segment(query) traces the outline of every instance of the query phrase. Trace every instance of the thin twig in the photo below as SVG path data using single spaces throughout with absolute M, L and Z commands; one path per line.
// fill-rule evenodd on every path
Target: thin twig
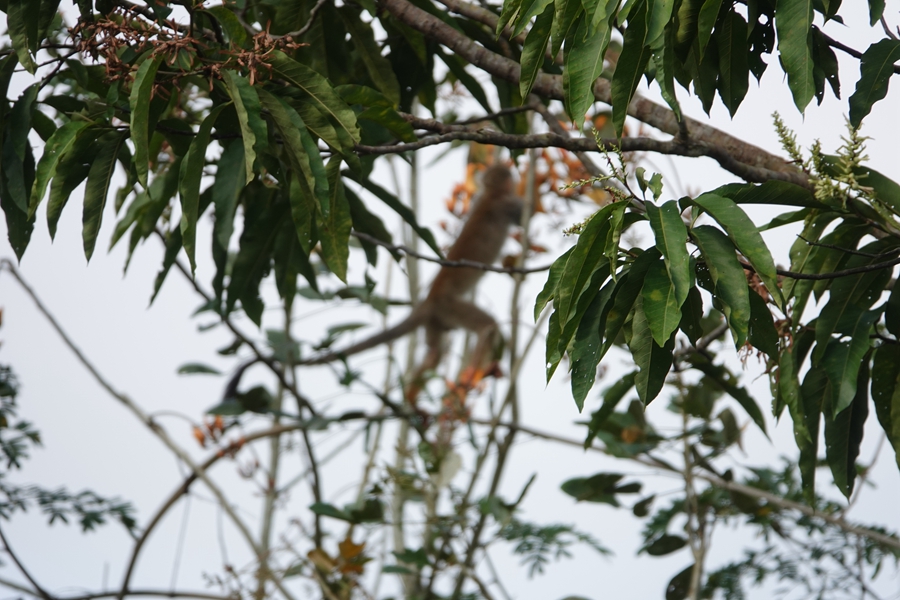
M 447 267 L 456 268 L 471 268 L 493 272 L 511 274 L 527 274 L 548 271 L 551 265 L 529 268 L 519 267 L 502 267 L 480 262 L 468 260 L 461 260 L 453 261 L 432 257 L 418 252 L 407 246 L 388 243 L 365 233 L 354 231 L 350 233 L 359 239 L 385 248 L 393 252 L 401 252 L 407 255 Z
M 331 0 L 318 0 L 311 10 L 306 24 L 298 30 L 282 35 L 276 35 L 270 36 L 274 39 L 291 38 L 298 38 L 304 35 L 313 25 L 317 14 L 326 3 Z
M 54 596 L 50 595 L 44 588 L 39 585 L 14 552 L 11 547 L 1 529 L 0 530 L 0 541 L 2 541 L 5 550 L 24 576 L 31 584 L 37 592 L 39 596 L 46 600 L 56 600 Z

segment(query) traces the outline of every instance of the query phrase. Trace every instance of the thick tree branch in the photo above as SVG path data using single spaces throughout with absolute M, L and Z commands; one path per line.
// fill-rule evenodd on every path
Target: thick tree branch
M 783 174 L 783 179 L 808 187 L 807 177 L 782 158 L 698 121 L 687 118 L 680 124 L 672 111 L 640 97 L 635 97 L 628 108 L 629 115 L 663 132 L 677 137 L 685 131 L 689 132 L 691 145 L 704 144 L 708 149 L 701 154 L 715 159 L 732 173 L 742 165 L 751 172 L 761 173 L 770 172 Z M 481 46 L 438 18 L 404 0 L 380 0 L 380 5 L 399 21 L 407 25 L 449 48 L 462 58 L 492 75 L 513 83 L 518 82 L 520 77 L 520 65 Z M 532 91 L 543 98 L 563 100 L 562 77 L 539 72 Z M 594 94 L 596 99 L 607 104 L 611 103 L 610 83 L 599 78 L 594 84 Z M 760 181 L 757 175 L 752 181 Z

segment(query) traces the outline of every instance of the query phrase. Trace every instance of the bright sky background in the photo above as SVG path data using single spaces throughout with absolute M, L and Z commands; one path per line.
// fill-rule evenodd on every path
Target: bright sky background
M 159 418 L 159 422 L 198 459 L 209 455 L 192 440 L 190 424 L 217 402 L 226 381 L 220 377 L 176 375 L 179 365 L 202 361 L 229 372 L 236 363 L 215 353 L 233 340 L 221 327 L 199 334 L 197 326 L 212 322 L 211 317 L 191 318 L 200 302 L 185 279 L 173 269 L 153 307 L 147 305 L 162 255 L 161 245 L 154 238 L 136 251 L 126 276 L 122 275 L 127 239 L 107 254 L 102 251 L 116 222 L 110 201 L 93 261 L 86 266 L 82 250 L 79 190 L 63 214 L 55 243 L 50 244 L 43 207 L 20 271 L 80 348 L 114 386 Z M 0 305 L 3 309 L 0 362 L 12 365 L 21 382 L 21 415 L 42 430 L 44 445 L 11 481 L 78 490 L 86 488 L 132 501 L 143 525 L 187 473 L 151 433 L 96 384 L 9 275 L 0 275 Z M 601 471 L 638 472 L 637 467 L 578 450 L 521 437 L 503 479 L 503 496 L 512 500 L 534 471 L 539 475 L 524 504 L 524 518 L 540 523 L 576 523 L 617 553 L 612 559 L 598 558 L 591 550 L 575 548 L 574 559 L 551 564 L 545 575 L 529 580 L 506 548 L 498 546 L 491 554 L 513 598 L 559 598 L 570 594 L 593 598 L 661 598 L 668 579 L 690 563 L 685 552 L 665 558 L 635 557 L 642 521 L 604 505 L 577 504 L 558 490 L 564 480 Z M 250 555 L 203 485 L 195 485 L 190 500 L 173 509 L 148 543 L 131 587 L 206 589 L 201 573 L 219 574 L 224 561 L 246 569 Z M 75 525 L 47 527 L 43 516 L 34 511 L 0 524 L 20 557 L 43 587 L 58 594 L 118 587 L 130 549 L 129 537 L 116 525 L 83 536 Z M 770 115 L 776 108 L 806 148 L 817 137 L 828 151 L 838 147 L 849 98 L 858 75 L 857 62 L 840 54 L 843 101 L 826 94 L 823 106 L 809 106 L 805 119 L 796 112 L 780 69 L 771 65 L 759 87 L 755 83 L 733 121 L 717 98 L 710 123 L 761 147 L 780 153 Z M 520 377 L 524 423 L 577 440 L 584 436 L 563 369 L 545 387 L 540 342 Z M 896 500 L 900 495 L 900 478 L 887 445 L 874 471 L 875 489 L 865 490 L 850 518 L 900 529 Z M 442 243 L 452 241 L 434 226 L 447 216 L 442 205 L 454 182 L 462 178 L 465 153 L 457 150 L 426 169 L 420 180 L 421 223 L 432 226 Z M 865 120 L 871 166 L 899 181 L 895 144 L 900 135 L 895 89 Z M 710 160 L 651 157 L 653 167 L 664 173 L 670 197 L 735 180 Z M 239 476 L 237 466 L 268 457 L 267 443 L 241 453 L 236 463 L 222 460 L 211 474 L 228 491 L 253 529 L 263 503 L 257 488 Z M 380 316 L 367 307 L 351 311 L 302 302 L 296 306 L 295 336 L 314 341 L 327 324 L 360 320 L 381 327 Z M 325 468 L 325 499 L 339 505 L 353 500 L 362 457 L 362 436 Z M 777 455 L 795 456 L 789 419 L 774 428 L 771 443 L 747 426 L 743 455 L 734 452 L 735 464 L 776 465 Z M 334 413 L 356 405 L 378 407 L 363 395 L 339 396 L 330 374 L 321 369 L 300 374 L 300 388 Z M 854 14 L 847 2 L 846 28 L 830 23 L 825 32 L 861 51 L 884 34 L 868 28 L 864 2 Z M 479 290 L 477 302 L 495 315 L 508 314 L 510 278 L 490 273 Z M 717 532 L 709 562 L 711 567 L 738 557 L 750 536 L 732 530 Z M 210 221 L 205 217 L 198 233 L 198 280 L 207 288 L 214 270 L 209 259 Z M 744 380 L 764 409 L 769 405 L 768 382 L 751 359 Z M 597 408 L 596 392 L 632 368 L 619 355 L 606 359 L 607 377 L 589 397 L 586 411 Z M 300 485 L 286 500 L 284 516 L 308 518 L 309 493 Z M 316 435 L 319 458 L 343 443 L 357 425 Z M 524 335 L 528 335 L 532 302 L 545 276 L 531 276 L 522 296 Z M 382 350 L 355 359 L 375 383 L 385 366 Z M 795 231 L 784 228 L 767 235 L 783 265 Z M 880 434 L 872 414 L 860 461 L 869 462 Z M 283 482 L 305 469 L 299 449 L 285 456 Z M 873 586 L 888 597 L 900 590 L 897 576 L 889 570 Z M 681 481 L 656 477 L 647 485 L 663 494 L 680 490 Z M 665 393 L 647 409 L 650 421 L 665 423 Z M 678 88 L 686 114 L 706 121 L 699 104 Z M 24 581 L 10 562 L 4 558 L 0 578 Z M 392 297 L 403 296 L 402 277 L 394 264 Z M 281 315 L 273 308 L 264 315 L 267 327 L 280 327 Z M 384 283 L 389 256 L 382 254 L 374 277 Z M 888 2 L 887 22 L 900 24 L 897 2 Z M 355 257 L 350 281 L 362 282 L 362 262 Z M 5 239 L 4 222 L 0 256 L 15 258 Z M 262 337 L 248 320 L 239 323 L 247 334 Z M 429 165 L 438 152 L 422 153 L 419 165 Z M 402 318 L 406 309 L 398 308 L 389 313 L 392 324 Z M 393 444 L 393 426 L 385 428 L 385 449 Z M 250 378 L 270 383 L 258 367 Z M 423 281 L 429 281 L 433 265 L 423 265 Z M 381 171 L 378 179 L 391 188 L 389 173 Z M 763 597 L 769 591 L 751 590 L 750 598 Z M 820 471 L 820 489 L 824 489 L 828 471 Z M 285 528 L 291 540 L 297 540 L 297 529 Z M 262 419 L 246 429 L 263 428 Z M 223 558 L 220 531 L 228 554 Z M 0 599 L 17 595 L 0 591 Z M 642 91 L 656 98 L 655 88 Z

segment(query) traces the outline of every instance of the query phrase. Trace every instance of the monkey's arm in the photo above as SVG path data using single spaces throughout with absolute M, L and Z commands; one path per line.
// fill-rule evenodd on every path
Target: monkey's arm
M 314 365 L 325 364 L 370 349 L 397 339 L 413 331 L 424 323 L 427 317 L 427 311 L 424 303 L 412 311 L 407 318 L 396 325 L 355 344 L 341 350 L 327 353 L 323 355 L 299 361 L 299 365 Z

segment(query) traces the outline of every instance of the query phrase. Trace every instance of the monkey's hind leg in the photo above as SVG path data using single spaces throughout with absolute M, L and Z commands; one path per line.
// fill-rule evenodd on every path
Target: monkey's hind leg
M 504 340 L 497 323 L 490 315 L 473 304 L 460 301 L 459 305 L 460 314 L 466 314 L 465 322 L 460 324 L 476 335 L 476 344 L 467 364 L 462 370 L 457 383 L 462 389 L 471 390 L 485 377 L 499 374 L 499 360 L 502 355 L 504 344 Z

